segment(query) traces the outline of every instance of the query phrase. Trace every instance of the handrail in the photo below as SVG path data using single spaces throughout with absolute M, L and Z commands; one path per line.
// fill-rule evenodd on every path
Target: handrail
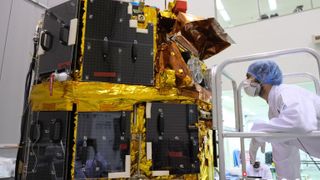
M 320 83 L 318 79 L 316 77 L 309 73 L 304 72 L 302 73 L 295 73 L 285 74 L 284 77 L 303 77 L 308 78 L 313 81 L 315 88 L 316 93 L 319 97 L 320 95 Z
M 212 110 L 213 119 L 217 120 L 218 139 L 219 143 L 219 166 L 220 172 L 219 172 L 221 180 L 225 180 L 225 171 L 224 156 L 225 158 L 224 151 L 224 144 L 222 114 L 222 102 L 221 95 L 222 97 L 221 79 L 221 75 L 224 68 L 228 65 L 233 63 L 237 63 L 250 61 L 267 58 L 280 56 L 288 54 L 307 53 L 313 56 L 316 60 L 318 68 L 320 78 L 320 56 L 315 50 L 308 48 L 297 48 L 295 49 L 291 49 L 275 51 L 263 53 L 254 54 L 252 55 L 235 58 L 230 59 L 223 62 L 214 69 L 212 68 L 211 72 L 212 78 L 212 102 L 215 106 Z
M 269 136 L 280 138 L 289 138 L 306 137 L 315 137 L 320 136 L 320 131 L 314 131 L 306 134 L 302 134 L 286 133 L 275 133 L 257 132 L 227 132 L 223 133 L 223 136 L 229 138 L 240 137 L 245 138 L 262 137 L 271 137 Z
M 234 102 L 235 116 L 235 118 L 236 120 L 239 116 L 239 112 L 237 107 L 239 103 L 238 102 L 239 97 L 238 99 L 237 95 L 238 87 L 235 79 L 233 79 L 225 70 L 224 72 L 223 70 L 222 75 L 231 81 L 232 85 L 233 95 L 235 99 Z M 214 65 L 211 69 L 211 71 L 215 71 L 216 67 L 216 65 Z M 217 125 L 216 123 L 213 123 L 214 128 L 212 129 L 216 129 Z M 236 124 L 236 128 L 238 131 L 239 127 L 238 123 L 236 123 Z
M 237 91 L 237 84 L 236 82 L 227 72 L 223 71 L 222 73 L 227 79 L 231 80 L 233 92 L 234 100 L 234 104 L 235 114 L 236 124 L 235 122 L 236 128 L 235 126 L 236 130 L 240 131 L 239 130 L 240 127 L 238 122 L 237 121 L 238 117 L 239 119 L 239 109 L 237 107 L 238 103 L 239 105 L 238 101 L 239 99 Z

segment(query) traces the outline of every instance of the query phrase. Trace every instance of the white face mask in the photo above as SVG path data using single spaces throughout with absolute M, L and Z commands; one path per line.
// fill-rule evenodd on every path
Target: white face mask
M 244 91 L 245 91 L 247 95 L 252 96 L 252 97 L 257 96 L 259 95 L 261 90 L 261 86 L 260 84 L 255 82 L 250 82 L 252 81 L 247 79 L 243 81 L 243 83 Z

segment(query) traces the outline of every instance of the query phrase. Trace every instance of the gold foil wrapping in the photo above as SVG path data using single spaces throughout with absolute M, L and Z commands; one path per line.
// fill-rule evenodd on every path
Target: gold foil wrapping
M 78 114 L 79 113 L 75 112 L 73 122 L 74 120 L 74 138 L 73 140 L 72 155 L 71 171 L 70 175 L 71 173 L 71 178 L 74 179 L 75 175 L 75 170 L 76 154 L 76 143 L 77 145 L 76 141 L 78 125 Z
M 75 81 L 76 80 L 81 80 L 82 78 L 83 68 L 83 64 L 82 66 L 84 56 L 85 46 L 85 41 L 86 25 L 87 7 L 88 0 L 83 0 L 83 10 L 82 21 L 81 38 L 80 52 L 80 56 L 78 60 L 79 68 L 74 74 Z
M 183 59 L 178 47 L 177 46 L 174 42 L 169 42 L 165 43 L 162 43 L 159 47 L 158 53 L 157 56 L 156 69 L 158 73 L 162 73 L 167 69 L 171 69 L 175 71 L 175 77 L 176 81 L 175 83 L 177 87 L 181 88 L 185 87 L 189 87 L 193 85 L 192 82 L 190 71 L 187 65 Z
M 152 165 L 152 161 L 151 160 L 147 160 L 146 155 L 146 150 L 145 131 L 146 133 L 145 124 L 145 120 L 144 116 L 145 112 L 145 108 L 146 107 L 141 104 L 136 106 L 136 117 L 132 118 L 131 125 L 131 132 L 132 136 L 131 147 L 131 163 L 132 161 L 131 174 L 133 176 L 137 176 L 137 174 L 139 168 L 140 175 L 145 176 L 147 177 L 152 175 L 151 174 L 150 169 Z
M 205 180 L 209 180 L 214 179 L 214 175 L 213 158 L 213 142 L 212 144 L 213 139 L 212 135 L 212 131 L 210 127 L 207 127 L 206 123 L 203 121 L 199 121 L 198 125 L 199 131 L 199 152 L 198 156 L 200 161 L 200 178 L 198 179 Z
M 210 18 L 206 19 L 187 14 L 179 12 L 177 19 L 170 36 L 176 36 L 175 41 L 182 46 L 190 51 L 201 60 L 204 60 L 220 52 L 231 45 L 232 40 L 231 39 L 219 24 L 214 18 Z
M 49 83 L 44 83 L 36 85 L 33 87 L 31 95 L 32 109 L 34 111 L 72 111 L 72 104 L 77 104 L 77 108 L 78 112 L 120 111 L 132 110 L 133 105 L 140 102 L 161 101 L 171 101 L 175 100 L 186 101 L 194 101 L 192 98 L 179 95 L 178 90 L 173 88 L 168 90 L 160 91 L 156 88 L 139 85 L 133 85 L 117 84 L 97 82 L 84 82 L 69 81 L 65 82 L 54 82 L 53 87 L 52 96 L 50 96 Z

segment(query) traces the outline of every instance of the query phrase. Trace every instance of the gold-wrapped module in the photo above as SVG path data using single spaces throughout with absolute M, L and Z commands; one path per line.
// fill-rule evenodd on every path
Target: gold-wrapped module
M 72 104 L 77 104 L 77 112 L 91 112 L 114 111 L 131 111 L 134 104 L 141 102 L 162 101 L 189 101 L 194 102 L 194 99 L 184 96 L 180 96 L 177 89 L 173 88 L 160 91 L 153 87 L 149 87 L 140 85 L 133 85 L 117 84 L 97 82 L 87 82 L 68 81 L 64 82 L 54 82 L 53 87 L 52 96 L 50 96 L 49 83 L 44 83 L 33 86 L 31 94 L 32 111 L 72 111 Z

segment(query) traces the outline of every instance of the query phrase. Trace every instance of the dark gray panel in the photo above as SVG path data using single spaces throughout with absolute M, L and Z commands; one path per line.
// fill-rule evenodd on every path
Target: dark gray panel
M 52 179 L 64 179 L 66 171 L 69 145 L 68 141 L 70 138 L 68 134 L 69 127 L 71 118 L 71 114 L 67 112 L 33 112 L 33 121 L 31 125 L 30 132 L 28 136 L 31 140 L 32 144 L 30 149 L 28 165 L 28 172 L 27 179 L 33 180 Z
M 46 38 L 42 37 L 47 40 L 42 43 L 47 49 L 43 55 L 40 56 L 40 61 L 39 72 L 40 74 L 53 72 L 53 71 L 62 69 L 66 69 L 70 70 L 72 63 L 72 61 L 74 58 L 73 54 L 74 50 L 74 46 L 70 46 L 61 42 L 62 38 L 66 43 L 69 31 L 70 21 L 78 16 L 78 0 L 72 0 L 54 7 L 47 10 L 45 15 L 43 28 L 47 33 Z
M 163 103 L 152 103 L 151 110 L 151 118 L 147 119 L 146 132 L 146 136 L 147 142 L 152 142 L 152 154 L 153 170 L 169 170 L 171 174 L 178 174 L 199 173 L 199 161 L 197 155 L 199 151 L 198 148 L 198 132 L 197 128 L 194 128 L 194 124 L 198 121 L 198 111 L 196 105 L 175 104 Z
M 153 85 L 153 61 L 154 57 L 153 50 L 153 26 L 149 25 L 147 34 L 136 32 L 136 28 L 129 28 L 129 22 L 130 16 L 128 13 L 128 4 L 115 1 L 107 1 L 97 0 L 88 3 L 85 55 L 83 65 L 83 79 L 91 81 L 103 81 L 128 84 L 134 84 Z M 135 61 L 133 58 L 133 50 L 136 50 L 137 58 Z
M 78 119 L 77 138 L 77 156 L 75 174 L 75 178 L 90 178 L 107 177 L 108 172 L 121 172 L 125 171 L 125 156 L 130 154 L 130 121 L 131 116 L 129 112 L 102 112 L 100 113 L 79 113 Z

